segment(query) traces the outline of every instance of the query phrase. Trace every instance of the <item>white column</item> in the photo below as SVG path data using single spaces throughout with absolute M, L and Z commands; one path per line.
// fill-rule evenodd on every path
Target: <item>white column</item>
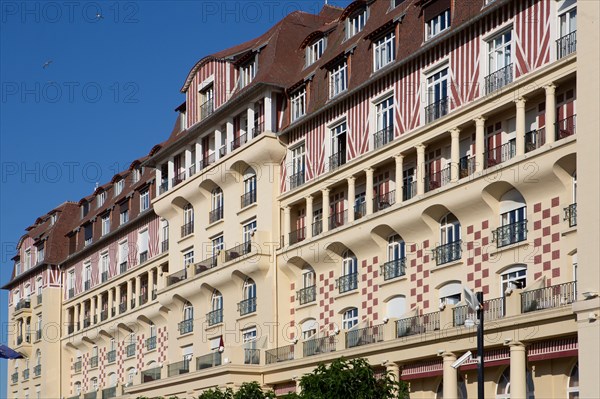
M 373 208 L 374 196 L 373 189 L 374 169 L 369 167 L 365 169 L 366 175 L 366 191 L 365 195 L 366 205 L 366 214 L 370 216 L 373 212 Z
M 313 234 L 312 226 L 313 218 L 313 197 L 310 195 L 306 197 L 306 205 L 305 228 L 306 230 L 305 235 L 307 239 L 308 239 L 312 238 Z
M 97 316 L 97 305 L 96 296 L 92 296 L 90 299 L 90 324 L 93 324 L 94 322 L 94 316 L 98 317 Z
M 395 197 L 396 203 L 401 203 L 403 199 L 403 161 L 404 157 L 401 153 L 394 156 L 395 162 L 395 182 L 396 192 Z
M 175 157 L 171 156 L 168 161 L 168 177 L 167 175 L 168 181 L 168 187 L 169 189 L 172 188 L 173 180 L 175 176 L 174 163 L 174 158 Z
M 189 170 L 192 164 L 191 150 L 188 146 L 188 148 L 186 148 L 184 154 L 185 174 L 186 178 L 189 178 L 190 176 L 190 172 Z
M 425 150 L 426 146 L 423 144 L 418 144 L 414 147 L 416 147 L 417 153 L 417 166 L 416 171 L 417 191 L 417 195 L 421 195 L 424 194 L 424 181 L 425 173 L 424 175 L 425 167 Z
M 485 141 L 485 117 L 476 117 L 475 120 L 476 128 L 475 151 L 475 163 L 476 161 L 475 170 L 477 172 L 481 172 L 484 168 L 484 163 Z
M 348 222 L 353 222 L 355 219 L 354 198 L 355 198 L 355 176 L 351 176 L 347 178 L 348 190 Z
M 556 87 L 554 84 L 550 84 L 545 87 L 545 92 L 546 96 L 545 105 L 545 143 L 555 143 L 556 125 Z
M 101 322 L 101 314 L 103 305 L 102 298 L 102 294 L 98 294 L 97 297 L 96 301 L 97 305 L 96 312 L 97 318 L 97 322 Z
M 156 180 L 156 197 L 157 197 L 162 193 L 160 193 L 162 181 L 162 174 L 161 165 L 158 165 L 155 172 Z
M 135 281 L 135 297 L 137 298 L 134 298 L 136 303 L 137 303 L 137 307 L 141 305 L 141 301 L 139 301 L 139 300 L 141 293 L 141 276 L 136 276 Z
M 131 299 L 133 298 L 132 289 L 132 279 L 128 279 L 127 282 L 127 290 L 126 305 L 126 309 L 131 309 Z
M 234 139 L 234 129 L 233 118 L 228 118 L 227 122 L 226 123 L 226 143 L 222 143 L 225 147 L 225 153 L 229 152 L 230 143 L 232 143 Z
M 284 243 L 290 244 L 291 242 L 290 238 L 291 228 L 291 211 L 289 206 L 285 206 L 284 209 Z
M 254 104 L 252 101 L 249 106 L 247 110 L 248 131 L 248 140 L 255 137 L 254 136 L 254 127 L 255 117 Z
M 79 316 L 79 304 L 75 304 L 74 307 L 74 318 L 73 318 L 75 326 L 74 330 L 78 330 L 80 325 L 79 326 L 80 321 Z
M 119 309 L 121 302 L 121 288 L 120 284 L 115 287 L 115 303 L 116 301 L 115 309 L 116 307 L 115 312 L 118 315 L 120 313 L 120 309 Z
M 520 342 L 516 341 L 509 344 L 510 350 L 510 383 L 511 399 L 527 399 L 526 374 L 526 353 L 524 344 Z
M 199 138 L 198 140 L 195 144 L 196 160 L 195 159 L 196 168 L 196 172 L 197 174 L 200 170 L 200 165 L 199 161 L 202 159 L 203 155 L 203 150 L 202 146 L 201 141 Z
M 264 98 L 264 128 L 266 132 L 272 132 L 273 130 L 273 109 L 272 94 L 270 91 Z
M 516 106 L 516 156 L 525 155 L 525 138 L 526 130 L 525 109 L 525 105 L 526 101 L 523 97 L 519 97 L 515 102 Z
M 459 140 L 460 136 L 460 130 L 457 128 L 453 128 L 455 129 L 450 130 L 451 136 L 451 181 L 454 182 L 458 181 L 459 177 L 460 148 Z
M 108 317 L 112 317 L 112 309 L 114 306 L 114 299 L 113 294 L 113 290 L 112 288 L 108 290 Z
M 453 399 L 458 398 L 458 383 L 457 381 L 458 377 L 457 370 L 451 365 L 456 361 L 456 357 L 453 353 L 449 352 L 445 352 L 441 355 L 443 358 L 443 398 Z
M 150 269 L 148 273 L 148 283 L 149 301 L 153 300 L 152 299 L 153 292 L 154 286 L 154 269 Z
M 329 188 L 325 188 L 327 189 L 322 189 L 322 231 L 326 233 L 329 229 L 329 192 L 330 192 Z
M 214 152 L 214 156 L 215 160 L 220 158 L 219 157 L 219 150 L 224 143 L 222 143 L 222 132 L 220 128 L 214 131 L 214 146 L 215 144 Z

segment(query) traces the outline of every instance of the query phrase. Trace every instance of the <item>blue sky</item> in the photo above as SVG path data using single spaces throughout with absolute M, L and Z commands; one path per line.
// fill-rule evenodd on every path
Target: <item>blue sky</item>
M 285 15 L 297 9 L 315 13 L 321 9 L 324 0 L 267 1 L 111 1 L 28 2 L 0 0 L 0 281 L 3 285 L 10 277 L 15 246 L 24 229 L 42 215 L 66 200 L 76 201 L 92 192 L 96 182 L 105 183 L 118 171 L 127 168 L 131 161 L 148 153 L 153 145 L 167 139 L 176 117 L 174 110 L 184 99 L 179 90 L 190 68 L 202 57 L 260 35 Z M 0 343 L 6 343 L 6 294 L 4 290 L 0 295 Z M 0 361 L 0 399 L 6 394 L 6 362 Z M 346 6 L 350 0 L 329 0 L 330 5 Z

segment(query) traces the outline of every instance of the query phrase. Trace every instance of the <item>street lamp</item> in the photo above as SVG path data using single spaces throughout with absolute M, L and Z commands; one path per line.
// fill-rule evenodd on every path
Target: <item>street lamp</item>
M 463 287 L 464 295 L 466 302 L 471 309 L 476 312 L 477 322 L 477 350 L 478 372 L 478 399 L 484 399 L 484 315 L 483 292 L 479 292 L 475 293 L 470 289 L 466 287 Z M 466 322 L 465 325 L 469 326 Z

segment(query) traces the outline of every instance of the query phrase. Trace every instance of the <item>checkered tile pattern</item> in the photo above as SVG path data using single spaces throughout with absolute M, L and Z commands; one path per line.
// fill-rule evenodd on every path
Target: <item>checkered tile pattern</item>
M 125 347 L 125 341 L 119 341 L 117 345 L 117 362 L 118 366 L 117 375 L 118 379 L 116 380 L 120 382 L 124 380 L 124 369 Z
M 104 347 L 99 349 L 99 379 L 98 377 L 99 382 L 99 386 L 104 386 L 105 380 L 105 372 L 107 361 L 107 349 L 108 348 Z
M 319 288 L 317 294 L 317 299 L 321 310 L 318 321 L 320 326 L 326 330 L 332 330 L 335 328 L 334 321 L 334 302 L 335 284 L 334 271 L 329 271 L 329 274 L 319 274 Z
M 496 251 L 496 245 L 491 242 L 492 232 L 489 220 L 484 220 L 480 224 L 467 226 L 466 231 L 466 239 L 462 249 L 467 252 L 462 254 L 464 260 L 466 256 L 467 285 L 476 291 L 480 291 L 487 295 L 490 290 L 490 261 L 489 257 L 490 251 Z
M 561 233 L 561 214 L 560 201 L 559 197 L 555 197 L 545 204 L 540 202 L 533 205 L 533 229 L 534 237 L 533 239 L 535 252 L 533 252 L 534 274 L 534 279 L 538 279 L 545 274 L 548 287 L 552 284 L 552 279 L 558 279 L 561 273 L 560 266 L 560 248 L 559 244 Z
M 290 335 L 289 339 L 292 340 L 296 338 L 295 333 L 295 301 L 296 303 L 295 294 L 295 283 L 293 282 L 291 283 L 290 284 L 290 327 L 289 332 L 290 330 Z
M 157 333 L 158 362 L 161 363 L 166 362 L 166 357 L 168 346 L 168 340 L 167 342 L 168 336 L 166 326 L 162 328 L 158 328 Z
M 379 314 L 376 310 L 379 304 L 379 300 L 377 294 L 379 287 L 377 283 L 377 278 L 379 274 L 378 256 L 372 258 L 372 264 L 368 264 L 367 260 L 362 260 L 362 268 L 359 274 L 361 277 L 362 287 L 359 287 L 363 301 L 362 302 L 362 309 L 363 319 L 367 318 L 374 322 L 378 321 Z
M 138 371 L 143 369 L 144 363 L 144 358 L 145 336 L 146 335 L 142 334 L 137 336 L 136 357 L 136 364 L 137 362 L 136 368 Z
M 82 379 L 82 391 L 87 393 L 88 389 L 88 383 L 89 379 L 88 375 L 89 357 L 89 353 L 85 353 L 87 354 L 83 354 L 82 361 L 82 370 L 83 374 Z
M 71 374 L 73 374 L 74 370 L 74 361 L 73 357 L 70 358 L 71 370 Z M 73 392 L 73 379 L 71 379 L 70 382 L 70 390 L 69 392 L 72 396 Z
M 417 244 L 412 244 L 410 247 L 410 253 L 415 255 L 409 257 L 410 261 L 406 271 L 408 277 L 410 282 L 410 301 L 415 301 L 415 303 L 409 304 L 409 308 L 412 308 L 414 304 L 418 305 L 423 312 L 427 312 L 430 306 L 430 301 L 424 297 L 429 297 L 430 288 L 428 283 L 429 271 L 430 267 L 435 267 L 429 264 L 431 257 L 429 240 L 425 240 L 423 243 L 422 248 L 417 248 Z

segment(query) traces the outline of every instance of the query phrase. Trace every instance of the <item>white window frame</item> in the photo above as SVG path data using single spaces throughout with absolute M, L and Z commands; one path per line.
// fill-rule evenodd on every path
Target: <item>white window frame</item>
M 326 37 L 321 37 L 306 47 L 306 66 L 310 66 L 315 62 L 320 59 L 326 48 L 327 43 L 326 41 Z
M 102 281 L 101 276 L 104 272 L 107 272 L 107 276 L 108 276 L 110 261 L 109 254 L 108 252 L 104 252 L 100 254 L 100 266 L 99 268 L 100 272 L 100 276 L 99 281 Z
M 402 260 L 405 256 L 405 243 L 403 239 L 397 233 L 388 237 L 388 246 L 387 244 L 388 251 L 387 256 L 389 262 L 394 261 Z
M 239 67 L 239 89 L 243 88 L 252 82 L 256 75 L 257 71 L 258 62 L 257 61 L 257 55 L 255 55 L 253 60 Z
M 346 40 L 352 37 L 363 30 L 365 26 L 368 19 L 368 7 L 364 7 L 364 9 L 356 11 L 352 15 L 347 18 L 346 23 Z
M 104 205 L 104 204 L 106 200 L 106 191 L 101 191 L 97 196 L 97 208 L 99 208 Z
M 306 114 L 306 84 L 299 89 L 290 94 L 291 112 L 291 123 L 302 117 Z
M 311 268 L 310 267 L 306 267 L 302 272 L 302 288 L 308 288 L 312 287 L 316 285 L 316 275 L 315 271 Z
M 451 12 L 450 8 L 444 11 L 433 18 L 425 22 L 425 30 L 426 40 L 429 40 L 445 31 L 450 28 L 451 24 Z
M 186 225 L 194 222 L 194 210 L 193 206 L 189 203 L 187 204 L 186 204 L 183 210 L 183 224 Z
M 329 71 L 329 98 L 333 98 L 344 92 L 348 89 L 348 61 L 346 58 L 344 61 L 338 64 Z
M 382 37 L 376 40 L 373 44 L 373 71 L 377 71 L 393 62 L 396 56 L 395 35 L 395 31 L 391 31 Z
M 571 369 L 567 383 L 567 394 L 569 399 L 574 398 L 579 398 L 580 390 L 579 381 L 578 362 L 576 362 Z M 574 375 L 574 371 L 577 371 L 577 385 L 575 386 L 571 386 L 572 384 L 572 380 Z
M 219 187 L 217 187 L 211 191 L 211 210 L 215 210 L 224 207 L 224 199 L 223 190 Z
M 126 211 L 120 211 L 119 216 L 119 220 L 121 226 L 129 221 L 129 208 L 128 208 L 124 210 Z
M 183 321 L 193 320 L 194 308 L 192 304 L 188 302 L 187 301 L 184 305 L 183 310 Z
M 456 216 L 451 213 L 448 213 L 440 219 L 440 245 L 444 245 L 453 243 L 457 242 L 461 240 L 461 226 L 460 222 Z M 452 233 L 452 240 L 449 239 L 449 233 Z M 453 218 L 452 220 L 449 220 L 449 216 Z M 455 233 L 458 231 L 458 234 Z
M 129 262 L 128 255 L 129 257 L 129 253 L 128 240 L 127 242 L 126 240 L 119 243 L 119 268 L 121 263 L 127 262 L 128 263 Z
M 358 261 L 355 255 L 350 251 L 345 251 L 343 255 L 342 264 L 342 276 L 346 276 L 358 273 Z
M 253 219 L 253 220 L 243 225 L 243 243 L 246 244 L 252 242 L 252 237 L 256 231 L 257 229 L 257 223 L 256 219 Z
M 114 186 L 115 187 L 114 196 L 116 197 L 122 193 L 124 188 L 124 179 L 121 179 L 115 183 Z
M 254 280 L 250 278 L 246 278 L 244 282 L 243 289 L 243 300 L 246 300 L 256 298 L 257 294 L 257 289 L 256 284 Z
M 216 290 L 214 290 L 211 297 L 211 311 L 215 311 L 222 310 L 223 308 L 223 297 L 220 291 Z
M 106 213 L 108 214 L 103 215 L 101 219 L 102 232 L 102 236 L 107 235 L 109 232 L 110 234 L 110 213 Z
M 185 268 L 189 265 L 193 264 L 194 262 L 194 251 L 192 250 L 187 250 L 189 251 L 185 251 L 182 255 L 183 263 L 183 267 Z
M 354 307 L 354 308 L 347 309 L 343 314 L 342 319 L 342 328 L 345 330 L 349 330 L 356 326 L 358 323 L 358 308 Z
M 140 212 L 142 212 L 150 208 L 150 194 L 149 189 L 144 189 L 144 190 L 140 192 Z
M 561 10 L 557 17 L 558 21 L 558 33 L 557 38 L 559 39 L 576 31 L 577 29 L 577 2 L 574 2 L 571 6 L 563 10 Z M 574 20 L 572 16 L 573 12 L 575 15 Z
M 486 60 L 487 66 L 487 75 L 494 73 L 507 66 L 513 64 L 513 42 L 514 36 L 512 26 L 509 26 L 488 39 L 486 43 L 487 51 L 487 56 Z M 507 35 L 510 36 L 507 41 Z
M 212 239 L 211 243 L 212 245 L 212 256 L 216 256 L 218 252 L 224 249 L 224 237 L 222 234 Z
M 432 105 L 444 99 L 449 97 L 449 87 L 450 77 L 449 66 L 447 62 L 443 62 L 442 64 L 427 72 L 425 76 L 426 88 L 426 98 L 425 107 Z M 435 97 L 439 97 L 437 101 Z M 439 95 L 435 94 L 439 93 Z
M 510 287 L 511 290 L 518 287 L 514 282 L 524 281 L 524 283 L 519 287 L 524 289 L 527 285 L 527 265 L 516 265 L 509 268 L 500 273 L 500 286 L 501 296 L 504 297 L 507 291 Z
M 90 288 L 88 289 L 91 289 L 92 273 L 92 269 L 91 262 L 87 261 L 89 262 L 84 263 L 84 284 L 85 286 L 85 282 L 89 282 Z

